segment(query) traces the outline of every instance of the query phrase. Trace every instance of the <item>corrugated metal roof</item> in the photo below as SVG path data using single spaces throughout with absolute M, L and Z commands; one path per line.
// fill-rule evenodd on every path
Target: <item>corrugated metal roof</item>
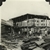
M 9 26 L 13 26 L 11 23 L 2 19 L 1 20 L 1 24 Z

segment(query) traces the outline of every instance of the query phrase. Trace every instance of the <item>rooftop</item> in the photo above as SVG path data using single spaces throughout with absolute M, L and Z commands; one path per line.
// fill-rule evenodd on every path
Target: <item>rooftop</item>
M 36 18 L 43 19 L 47 19 L 45 18 L 49 19 L 49 17 L 45 15 L 41 15 L 29 14 L 26 14 L 22 15 L 18 17 L 12 18 L 11 20 L 18 22 L 28 19 Z
M 6 20 L 1 19 L 1 24 L 9 26 L 13 26 L 10 22 L 4 21 Z

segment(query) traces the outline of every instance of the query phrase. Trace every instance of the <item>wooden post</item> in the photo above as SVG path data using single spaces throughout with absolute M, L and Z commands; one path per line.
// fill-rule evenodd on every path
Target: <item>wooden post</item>
M 46 18 L 46 30 L 47 28 L 47 16 Z
M 29 23 L 28 14 L 27 17 L 27 38 L 29 36 L 28 31 L 28 21 Z

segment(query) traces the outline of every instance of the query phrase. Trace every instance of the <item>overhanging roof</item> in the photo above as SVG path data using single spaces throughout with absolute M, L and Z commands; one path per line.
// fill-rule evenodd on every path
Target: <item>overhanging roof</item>
M 28 19 L 36 18 L 43 19 L 47 19 L 45 18 L 49 19 L 49 17 L 44 15 L 40 15 L 30 14 L 24 14 L 26 15 L 21 15 L 21 16 L 10 19 L 11 20 L 16 21 L 14 22 L 18 22 Z
M 4 21 L 6 20 L 1 19 L 1 24 L 9 26 L 13 26 L 10 22 Z

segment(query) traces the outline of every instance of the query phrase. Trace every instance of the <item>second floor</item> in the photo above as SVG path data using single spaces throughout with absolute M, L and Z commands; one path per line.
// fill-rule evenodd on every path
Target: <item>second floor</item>
M 21 22 L 16 22 L 16 26 L 22 27 L 25 26 L 43 26 L 41 27 L 46 26 L 50 27 L 50 20 L 44 19 L 46 20 L 42 19 L 35 18 L 33 19 L 28 19 Z

